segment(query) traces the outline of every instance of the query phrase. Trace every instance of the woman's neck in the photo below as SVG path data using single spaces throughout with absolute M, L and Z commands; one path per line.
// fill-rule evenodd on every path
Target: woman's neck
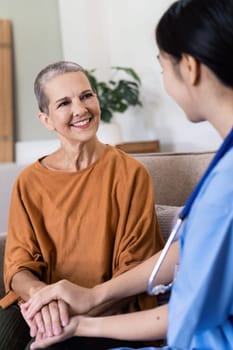
M 200 106 L 201 112 L 205 120 L 208 120 L 218 132 L 222 138 L 225 138 L 232 128 L 233 126 L 233 89 L 224 85 L 205 67 L 204 73 L 206 77 L 199 91 L 198 106 Z
M 96 139 L 84 143 L 74 144 L 61 141 L 61 146 L 58 150 L 47 157 L 43 159 L 42 164 L 48 168 L 52 170 L 72 172 L 87 168 L 89 166 L 99 159 L 103 154 L 107 146 L 103 144 Z
M 223 97 L 216 98 L 216 102 L 212 109 L 212 114 L 209 115 L 209 121 L 218 132 L 223 139 L 228 135 L 233 126 L 233 92 L 232 95 L 229 98 L 225 97 L 227 96 Z

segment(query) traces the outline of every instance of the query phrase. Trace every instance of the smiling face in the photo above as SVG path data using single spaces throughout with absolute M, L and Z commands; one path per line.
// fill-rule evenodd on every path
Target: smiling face
M 70 142 L 86 142 L 95 137 L 98 127 L 100 119 L 100 109 L 98 100 L 87 78 L 83 72 L 68 72 L 60 75 L 48 81 L 44 88 L 45 93 L 49 101 L 47 113 L 40 113 L 39 117 L 42 123 L 50 130 L 56 132 L 61 140 L 64 139 Z

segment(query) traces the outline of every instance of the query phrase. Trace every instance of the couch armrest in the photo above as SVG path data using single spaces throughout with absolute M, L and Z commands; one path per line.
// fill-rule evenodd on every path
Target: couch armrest
M 6 237 L 6 233 L 0 233 L 0 298 L 4 296 L 5 290 L 4 290 L 3 273 L 3 265 L 4 255 L 5 245 Z

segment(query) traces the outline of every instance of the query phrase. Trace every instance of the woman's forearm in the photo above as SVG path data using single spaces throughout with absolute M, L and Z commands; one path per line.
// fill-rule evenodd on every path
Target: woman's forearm
M 103 304 L 107 302 L 111 302 L 125 298 L 134 295 L 139 294 L 146 291 L 149 277 L 152 271 L 155 264 L 160 256 L 160 252 L 155 255 L 149 259 L 128 271 L 119 276 L 108 281 L 93 288 L 93 307 Z M 161 267 L 155 280 L 155 284 L 166 284 L 172 281 L 174 273 L 174 267 L 178 262 L 179 257 L 179 253 L 178 242 L 175 242 L 171 247 Z
M 138 341 L 143 340 L 157 340 L 166 338 L 167 326 L 168 319 L 167 314 L 167 304 L 154 309 L 127 314 L 112 316 L 91 318 L 89 317 L 84 317 L 80 319 L 76 332 L 76 335 L 81 336 L 113 338 L 117 339 Z
M 45 283 L 41 281 L 33 274 L 30 271 L 24 270 L 18 272 L 14 275 L 12 279 L 11 286 L 12 290 L 23 299 L 26 301 L 27 300 L 38 290 L 46 285 Z

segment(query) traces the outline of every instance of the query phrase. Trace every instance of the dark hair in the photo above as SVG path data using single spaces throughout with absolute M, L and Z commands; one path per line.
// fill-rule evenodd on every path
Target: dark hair
M 56 77 L 63 74 L 71 72 L 82 72 L 88 77 L 85 71 L 81 66 L 76 63 L 67 61 L 61 61 L 54 63 L 47 66 L 45 68 L 40 71 L 35 80 L 34 85 L 34 92 L 36 96 L 39 108 L 41 112 L 43 112 L 48 113 L 48 109 L 49 101 L 47 96 L 45 93 L 45 86 L 47 82 Z
M 233 0 L 181 0 L 173 3 L 164 14 L 160 20 L 156 28 L 156 39 L 159 49 L 171 55 L 179 61 L 183 53 L 189 54 L 208 67 L 218 78 L 221 82 L 228 86 L 233 87 Z

